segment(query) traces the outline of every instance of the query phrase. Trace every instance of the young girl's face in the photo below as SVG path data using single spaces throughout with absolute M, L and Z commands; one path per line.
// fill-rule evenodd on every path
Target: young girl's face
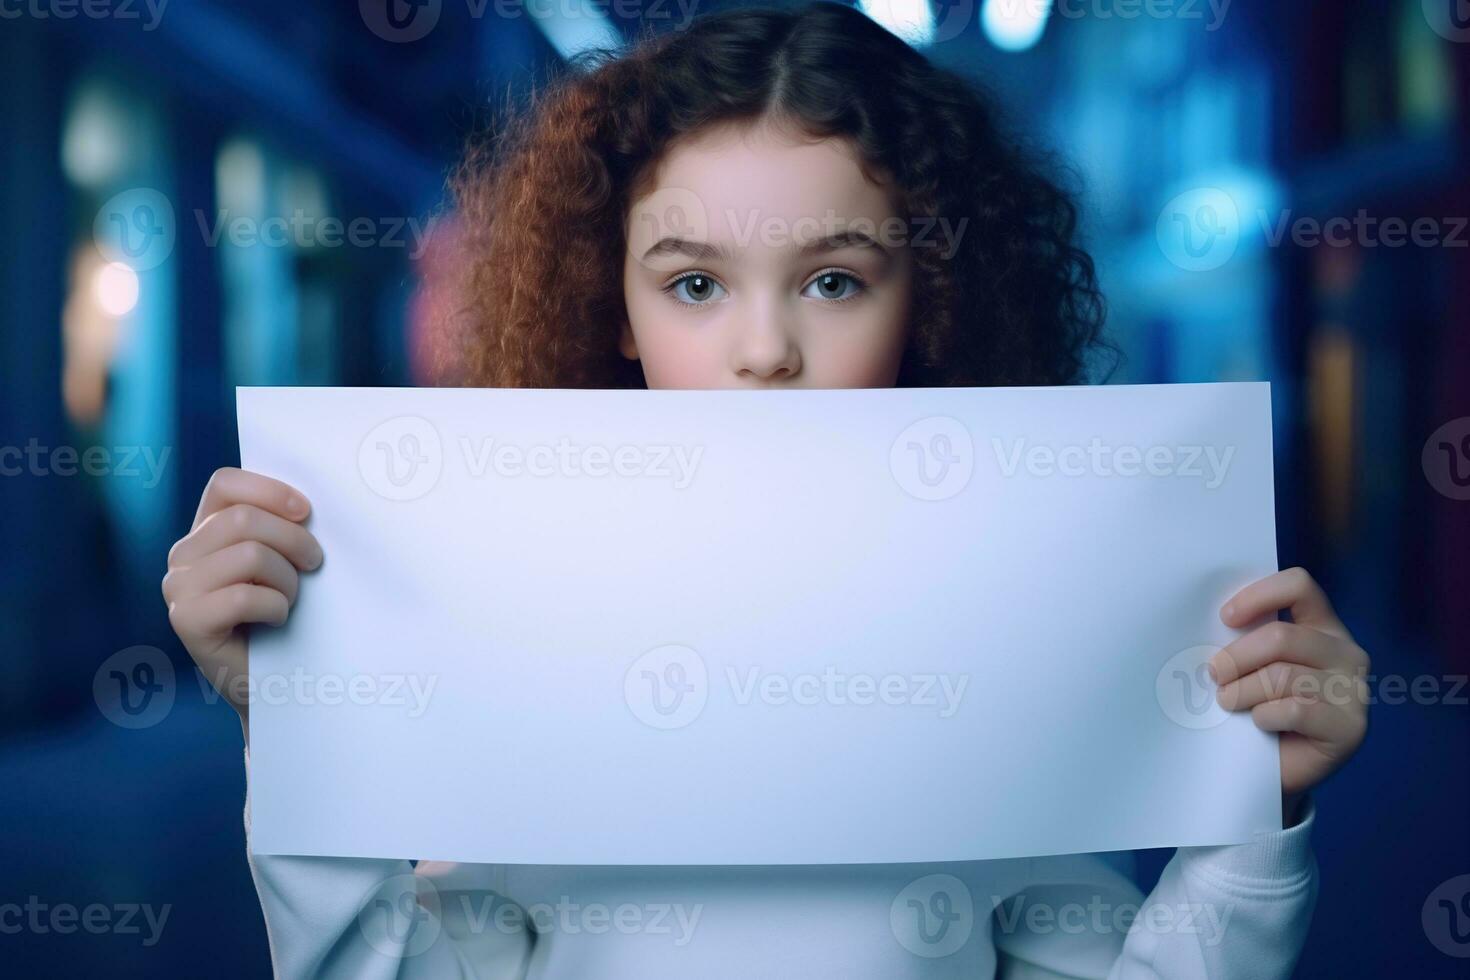
M 861 171 L 851 144 L 843 140 L 797 141 L 765 124 L 716 126 L 674 144 L 629 209 L 623 280 L 629 324 L 620 343 L 623 355 L 640 361 L 648 388 L 885 387 L 895 384 L 904 345 L 911 295 L 912 263 L 892 189 L 870 182 Z

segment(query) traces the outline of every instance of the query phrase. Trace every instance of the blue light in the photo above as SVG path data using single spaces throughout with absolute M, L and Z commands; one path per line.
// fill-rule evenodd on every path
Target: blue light
M 582 0 L 565 0 L 553 8 L 549 5 L 533 4 L 526 8 L 548 40 L 563 58 L 568 60 L 589 50 L 619 50 L 623 45 L 623 37 L 594 1 Z
M 860 0 L 860 9 L 873 20 L 914 47 L 921 47 L 932 43 L 935 35 L 935 23 L 930 0 Z
M 991 42 L 1001 49 L 1010 52 L 1019 52 L 1027 50 L 1037 44 L 1043 35 L 1053 7 L 1053 0 L 985 0 L 981 15 L 982 28 Z

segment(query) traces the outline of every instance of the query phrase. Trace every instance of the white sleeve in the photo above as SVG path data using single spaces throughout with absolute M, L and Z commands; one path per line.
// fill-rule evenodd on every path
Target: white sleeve
M 1318 888 L 1317 866 L 1309 844 L 1316 807 L 1307 799 L 1300 823 L 1289 829 L 1261 836 L 1252 843 L 1232 846 L 1180 848 L 1166 866 L 1153 892 L 1144 898 L 1120 863 L 1132 864 L 1129 858 L 1091 856 L 1034 861 L 1025 889 L 996 908 L 991 925 L 1000 963 L 997 975 L 1005 980 L 1057 980 L 1064 977 L 1118 980 L 1286 980 L 1291 976 L 1308 930 Z
M 467 927 L 465 912 L 486 908 L 484 901 L 470 901 L 465 893 L 441 893 L 406 860 L 257 855 L 250 852 L 249 756 L 246 750 L 247 793 L 245 823 L 248 859 L 265 920 L 274 973 L 277 978 L 350 978 L 363 980 L 425 978 L 470 978 L 492 980 L 523 977 L 531 949 L 530 932 Z

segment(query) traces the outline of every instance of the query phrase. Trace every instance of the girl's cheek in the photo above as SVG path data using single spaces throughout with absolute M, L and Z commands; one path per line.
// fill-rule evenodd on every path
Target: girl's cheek
M 815 387 L 836 388 L 855 388 L 892 387 L 896 382 L 906 341 L 907 323 L 907 293 L 883 295 L 883 301 L 872 305 L 860 320 L 838 315 L 808 333 L 808 341 L 803 350 L 803 362 L 811 373 L 808 383 Z
M 821 378 L 809 382 L 815 386 L 832 388 L 891 387 L 896 384 L 910 326 L 908 322 L 912 287 L 911 266 L 905 254 L 902 262 L 886 276 L 872 276 L 873 285 L 858 315 L 831 313 L 812 335 L 824 344 L 825 349 L 813 352 L 812 368 L 820 366 Z
M 638 347 L 647 386 L 656 389 L 690 389 L 726 387 L 731 383 L 723 350 L 711 344 L 709 335 L 700 335 L 690 330 L 655 329 L 645 331 L 645 338 Z
M 896 382 L 902 350 L 901 344 L 894 344 L 886 334 L 874 334 L 865 339 L 869 342 L 859 345 L 840 343 L 830 344 L 828 349 L 807 352 L 806 362 L 811 374 L 807 382 L 815 387 L 836 388 L 860 388 L 891 387 Z

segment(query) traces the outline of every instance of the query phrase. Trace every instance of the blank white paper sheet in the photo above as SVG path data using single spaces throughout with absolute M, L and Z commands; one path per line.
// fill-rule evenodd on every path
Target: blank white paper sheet
M 1238 634 L 1222 625 L 1217 610 L 1239 588 L 1276 570 L 1269 387 L 1235 384 L 987 389 L 668 391 L 334 388 L 238 388 L 241 465 L 298 487 L 310 500 L 326 563 L 307 575 L 287 626 L 252 630 L 250 656 L 252 846 L 257 853 L 565 865 L 752 865 L 955 861 L 1245 841 L 1281 827 L 1278 740 L 1217 706 L 1203 661 Z

